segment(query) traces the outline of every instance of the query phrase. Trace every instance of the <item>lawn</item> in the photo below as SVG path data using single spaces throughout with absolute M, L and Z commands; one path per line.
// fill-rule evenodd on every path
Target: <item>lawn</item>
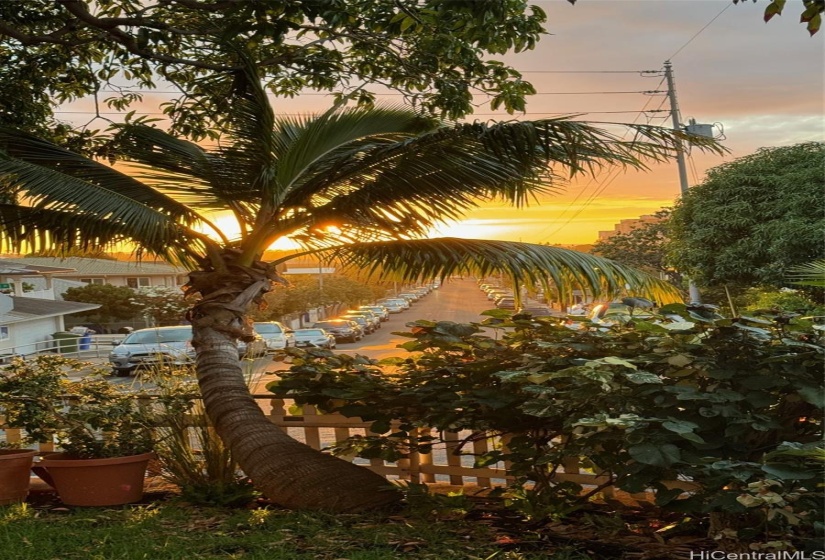
M 200 507 L 185 503 L 172 492 L 149 492 L 141 504 L 115 508 L 66 508 L 52 495 L 35 495 L 25 504 L 0 508 L 0 560 L 194 560 L 242 558 L 248 560 L 376 560 L 403 558 L 429 559 L 588 560 L 640 557 L 652 558 L 686 558 L 690 551 L 706 550 L 713 545 L 696 532 L 698 527 L 667 528 L 656 512 L 639 510 L 620 511 L 604 504 L 579 512 L 564 521 L 532 523 L 502 508 L 499 500 L 473 496 L 414 493 L 403 508 L 396 511 L 345 515 L 286 511 L 260 500 L 240 509 Z

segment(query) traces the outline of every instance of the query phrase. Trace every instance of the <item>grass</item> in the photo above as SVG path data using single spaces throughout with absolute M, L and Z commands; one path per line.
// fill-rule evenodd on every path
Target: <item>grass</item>
M 292 512 L 271 508 L 244 509 L 238 510 L 196 507 L 174 500 L 117 508 L 39 508 L 24 504 L 0 508 L 0 560 L 195 560 L 218 559 L 271 560 L 385 560 L 401 558 L 450 560 L 454 559 L 525 560 L 588 560 L 588 556 L 568 550 L 537 550 L 534 542 L 530 552 L 520 553 L 511 546 L 512 540 L 481 519 L 471 521 L 447 511 L 406 510 L 396 515 L 334 515 L 319 513 Z

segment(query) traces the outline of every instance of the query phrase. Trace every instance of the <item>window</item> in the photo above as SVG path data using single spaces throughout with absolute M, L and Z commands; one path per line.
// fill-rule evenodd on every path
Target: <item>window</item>
M 149 287 L 151 284 L 149 277 L 127 277 L 126 280 L 127 286 L 133 289 L 136 289 L 144 287 Z
M 102 278 L 80 278 L 79 281 L 88 284 L 101 285 L 105 285 L 105 280 Z
M 8 340 L 10 337 L 10 331 L 8 326 L 0 326 L 0 340 Z

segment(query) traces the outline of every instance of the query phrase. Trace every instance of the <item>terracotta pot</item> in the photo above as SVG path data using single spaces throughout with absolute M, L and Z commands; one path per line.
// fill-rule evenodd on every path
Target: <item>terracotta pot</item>
M 63 453 L 55 453 L 44 456 L 42 460 L 33 467 L 34 472 L 47 483 L 55 488 L 64 504 L 74 506 L 104 506 L 121 505 L 139 501 L 143 495 L 143 487 L 146 470 L 149 460 L 155 456 L 152 452 L 139 455 L 101 459 L 74 459 Z
M 36 452 L 34 450 L 10 449 L 8 450 L 0 450 L 0 506 L 23 502 L 27 497 L 29 490 L 33 458 Z

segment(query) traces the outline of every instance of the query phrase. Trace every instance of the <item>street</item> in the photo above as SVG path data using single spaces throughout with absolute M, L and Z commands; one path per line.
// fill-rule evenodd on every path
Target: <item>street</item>
M 479 321 L 483 318 L 479 314 L 483 311 L 494 308 L 494 305 L 479 288 L 475 280 L 467 278 L 461 279 L 456 278 L 445 281 L 441 286 L 412 305 L 410 309 L 398 314 L 391 314 L 389 320 L 383 323 L 379 330 L 356 343 L 338 343 L 335 353 L 358 354 L 374 359 L 382 359 L 395 356 L 404 356 L 408 351 L 396 347 L 410 339 L 392 333 L 408 331 L 407 324 L 419 320 L 465 322 Z M 265 392 L 263 385 L 272 380 L 278 371 L 289 369 L 289 364 L 278 361 L 273 361 L 269 357 L 261 359 L 259 380 L 253 387 L 253 393 Z
M 435 321 L 469 322 L 482 320 L 478 313 L 496 307 L 478 287 L 474 279 L 449 279 L 440 287 L 413 304 L 410 309 L 399 314 L 391 314 L 389 321 L 382 323 L 382 327 L 376 332 L 367 336 L 357 343 L 339 344 L 336 351 L 364 355 L 377 360 L 393 356 L 403 355 L 406 351 L 395 347 L 409 339 L 391 333 L 409 330 L 406 324 L 421 319 Z
M 413 304 L 410 309 L 398 314 L 391 314 L 389 320 L 383 323 L 379 330 L 356 343 L 338 343 L 335 353 L 360 354 L 375 359 L 404 355 L 406 351 L 396 347 L 409 339 L 392 333 L 410 330 L 406 325 L 417 320 L 468 322 L 482 320 L 480 313 L 495 306 L 479 288 L 474 279 L 467 278 L 446 280 L 440 287 Z M 289 365 L 281 361 L 274 361 L 271 355 L 245 362 L 248 373 L 254 377 L 262 377 L 260 384 L 271 380 L 276 371 L 287 369 Z M 86 353 L 80 359 L 107 367 L 107 345 L 97 340 L 92 351 Z M 141 386 L 138 378 L 132 377 L 121 378 L 110 377 L 111 382 L 129 389 L 135 389 Z M 88 369 L 70 373 L 69 378 L 76 380 L 88 374 Z

